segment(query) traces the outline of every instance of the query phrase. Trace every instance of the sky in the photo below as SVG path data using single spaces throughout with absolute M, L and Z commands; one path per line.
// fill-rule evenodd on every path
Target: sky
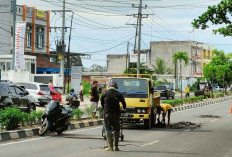
M 66 9 L 74 11 L 73 27 L 71 45 L 71 52 L 84 53 L 91 55 L 91 59 L 83 59 L 83 66 L 87 68 L 94 64 L 98 64 L 106 66 L 106 54 L 127 54 L 127 42 L 129 42 L 129 49 L 130 53 L 133 53 L 135 38 L 135 27 L 127 24 L 136 24 L 137 19 L 130 15 L 138 14 L 138 8 L 132 8 L 132 4 L 137 7 L 140 0 L 66 0 Z M 191 23 L 192 21 L 206 11 L 208 6 L 218 4 L 221 0 L 143 0 L 143 6 L 148 5 L 142 11 L 143 14 L 149 14 L 148 18 L 144 18 L 142 22 L 142 49 L 146 49 L 150 47 L 150 41 L 165 41 L 192 40 L 213 45 L 219 50 L 223 50 L 227 53 L 232 52 L 232 38 L 212 34 L 212 28 L 217 28 L 220 26 L 213 26 L 206 30 L 193 30 Z M 17 0 L 17 4 L 21 5 L 25 4 L 32 7 L 34 6 L 38 9 L 45 10 L 58 10 L 62 9 L 63 0 Z M 51 26 L 62 27 L 62 21 L 61 14 L 57 13 L 51 13 Z M 55 48 L 55 41 L 61 38 L 61 32 L 53 30 L 52 29 L 50 43 L 51 41 L 51 47 Z M 71 13 L 66 13 L 66 26 L 69 27 L 71 23 Z M 68 43 L 69 30 L 67 30 L 65 43 Z

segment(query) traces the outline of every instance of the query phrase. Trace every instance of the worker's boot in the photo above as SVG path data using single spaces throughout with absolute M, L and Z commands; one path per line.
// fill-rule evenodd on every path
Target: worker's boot
M 115 133 L 114 138 L 114 142 L 113 140 L 114 144 L 114 151 L 120 151 L 118 147 L 119 139 L 119 135 L 116 135 Z
M 105 151 L 113 151 L 113 141 L 112 136 L 108 136 L 107 135 L 106 140 L 107 138 L 108 148 L 105 148 Z

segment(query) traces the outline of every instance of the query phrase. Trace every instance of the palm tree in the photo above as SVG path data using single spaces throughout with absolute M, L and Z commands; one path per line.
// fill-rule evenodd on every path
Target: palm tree
M 176 63 L 178 61 L 180 65 L 180 73 L 181 87 L 181 98 L 183 98 L 182 95 L 182 62 L 183 60 L 186 66 L 189 62 L 189 58 L 186 52 L 178 52 L 178 53 L 173 55 L 173 63 Z

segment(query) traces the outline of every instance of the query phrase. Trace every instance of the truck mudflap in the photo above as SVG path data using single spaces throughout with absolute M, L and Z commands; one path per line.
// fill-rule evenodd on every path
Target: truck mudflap
M 134 114 L 126 113 L 122 113 L 120 118 L 123 119 L 150 119 L 150 115 L 148 114 Z

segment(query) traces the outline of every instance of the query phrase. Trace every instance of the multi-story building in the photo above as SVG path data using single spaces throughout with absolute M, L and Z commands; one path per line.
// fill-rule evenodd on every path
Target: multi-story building
M 25 22 L 26 24 L 26 31 L 24 39 L 25 40 L 24 45 L 25 43 L 24 47 L 25 55 L 32 55 L 35 56 L 40 55 L 49 54 L 49 43 L 50 27 L 49 29 L 50 23 L 49 24 L 50 18 L 50 11 L 44 11 L 37 9 L 34 7 L 29 7 L 25 5 L 21 6 L 17 5 L 16 16 L 16 22 Z M 0 22 L 1 20 L 0 27 L 0 55 L 8 55 L 12 54 L 13 46 L 13 17 L 12 6 L 10 2 L 9 1 L 11 0 L 3 1 L 1 0 L 1 6 L 4 4 L 5 11 L 0 9 Z M 1 69 L 5 71 L 6 71 L 10 70 L 11 60 L 3 60 L 4 56 L 0 61 Z M 37 73 L 34 69 L 36 62 L 26 62 L 26 67 L 25 71 L 29 71 L 31 73 Z M 25 56 L 25 59 L 29 57 Z
M 152 65 L 154 65 L 157 59 L 163 59 L 166 64 L 167 67 L 175 69 L 175 63 L 173 63 L 173 55 L 181 51 L 186 52 L 188 56 L 190 59 L 189 64 L 185 66 L 183 66 L 183 76 L 187 78 L 193 78 L 202 77 L 203 75 L 203 68 L 206 64 L 210 62 L 212 55 L 212 51 L 214 48 L 214 46 L 194 41 L 163 41 L 159 42 L 151 42 L 150 46 L 151 48 L 150 57 L 149 55 L 150 60 L 147 64 L 149 68 L 152 68 Z M 179 64 L 178 63 L 176 67 L 177 69 L 178 74 L 180 70 Z

